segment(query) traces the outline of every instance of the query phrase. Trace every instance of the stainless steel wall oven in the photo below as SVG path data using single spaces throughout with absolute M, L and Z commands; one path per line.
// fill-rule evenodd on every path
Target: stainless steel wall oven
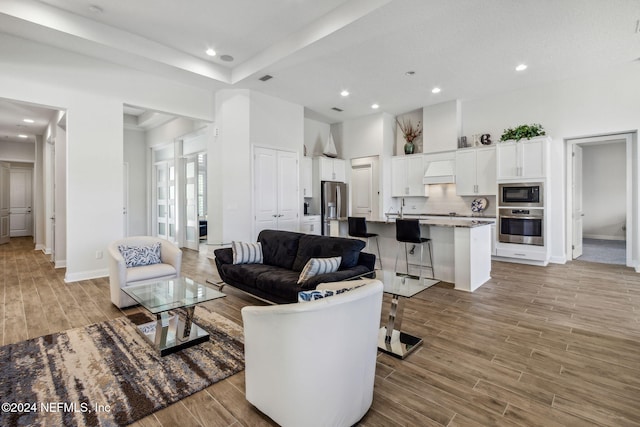
M 526 244 L 544 246 L 544 210 L 539 208 L 499 208 L 499 234 L 498 238 L 499 242 Z

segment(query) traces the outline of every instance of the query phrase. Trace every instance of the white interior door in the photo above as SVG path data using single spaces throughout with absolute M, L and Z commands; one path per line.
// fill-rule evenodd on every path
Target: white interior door
M 9 243 L 10 239 L 10 168 L 8 163 L 0 163 L 0 244 L 4 244 Z
M 572 179 L 573 197 L 573 231 L 572 254 L 572 258 L 575 259 L 582 255 L 583 247 L 583 219 L 584 215 L 583 208 L 582 168 L 582 148 L 578 144 L 574 144 L 572 157 L 573 161 L 573 175 Z
M 372 211 L 373 190 L 372 179 L 372 165 L 370 164 L 359 166 L 353 166 L 351 173 L 351 195 L 352 205 L 351 209 L 352 215 L 371 219 Z
M 298 194 L 298 158 L 297 153 L 293 152 L 278 151 L 277 155 L 278 163 L 277 175 L 278 177 L 278 201 L 277 226 L 279 230 L 298 231 L 298 216 L 300 201 Z
M 254 233 L 255 240 L 262 229 L 277 229 L 278 201 L 278 182 L 277 171 L 278 163 L 276 150 L 255 147 L 254 152 L 254 210 L 255 214 Z
M 10 237 L 33 236 L 32 191 L 32 169 L 22 168 L 11 168 L 10 173 Z
M 172 161 L 167 162 L 160 162 L 155 165 L 155 209 L 154 216 L 156 223 L 155 235 L 166 239 L 172 242 L 176 243 L 176 187 L 175 166 Z
M 185 216 L 185 239 L 184 246 L 193 250 L 199 250 L 199 229 L 197 179 L 198 175 L 197 171 L 198 167 L 198 155 L 190 155 L 185 158 L 184 172 Z

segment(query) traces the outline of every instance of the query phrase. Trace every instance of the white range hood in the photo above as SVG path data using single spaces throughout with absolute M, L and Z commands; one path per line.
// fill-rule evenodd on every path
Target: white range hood
M 427 169 L 423 177 L 423 184 L 440 184 L 455 183 L 455 167 L 454 160 L 438 160 L 429 162 Z

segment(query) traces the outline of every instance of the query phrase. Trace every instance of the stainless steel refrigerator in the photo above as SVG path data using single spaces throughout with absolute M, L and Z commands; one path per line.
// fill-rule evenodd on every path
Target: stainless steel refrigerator
M 330 235 L 330 219 L 345 218 L 347 214 L 348 205 L 347 200 L 348 195 L 347 188 L 347 184 L 338 182 L 323 181 L 321 187 L 321 210 L 322 232 L 323 235 Z

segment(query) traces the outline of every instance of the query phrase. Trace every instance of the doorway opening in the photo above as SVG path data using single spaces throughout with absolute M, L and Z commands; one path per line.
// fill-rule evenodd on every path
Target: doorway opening
M 0 223 L 4 224 L 3 231 L 7 242 L 12 237 L 32 237 L 34 248 L 50 255 L 56 268 L 66 267 L 66 111 L 57 108 L 20 101 L 0 98 L 0 161 L 3 165 L 2 181 L 0 185 L 2 189 L 0 212 Z
M 568 178 L 569 188 L 567 213 L 570 217 L 567 228 L 571 235 L 569 252 L 570 259 L 594 262 L 632 266 L 632 211 L 632 134 L 614 134 L 568 140 Z
M 356 158 L 351 160 L 351 188 L 350 192 L 351 208 L 351 215 L 363 217 L 367 219 L 374 219 L 380 217 L 379 184 L 379 180 L 374 177 L 379 177 L 379 160 L 378 156 L 372 156 L 370 157 Z
M 206 252 L 207 206 L 207 157 L 210 122 L 125 104 L 123 108 L 124 120 L 124 168 L 123 172 L 124 188 L 123 196 L 124 235 L 151 235 L 166 239 L 183 248 Z

